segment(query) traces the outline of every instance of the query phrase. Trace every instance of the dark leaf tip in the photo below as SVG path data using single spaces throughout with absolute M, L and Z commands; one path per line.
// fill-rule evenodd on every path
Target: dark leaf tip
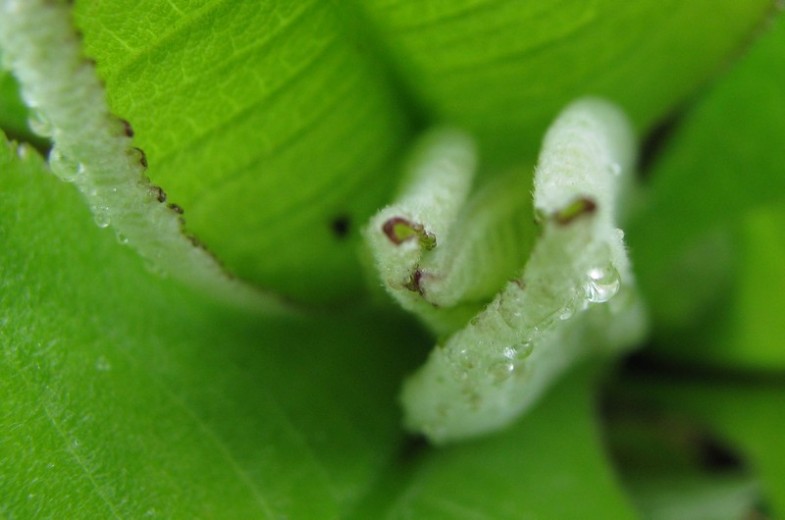
M 597 205 L 595 201 L 587 197 L 580 197 L 560 210 L 553 214 L 553 220 L 557 225 L 565 226 L 570 224 L 581 217 L 591 215 L 595 213 L 597 209 Z

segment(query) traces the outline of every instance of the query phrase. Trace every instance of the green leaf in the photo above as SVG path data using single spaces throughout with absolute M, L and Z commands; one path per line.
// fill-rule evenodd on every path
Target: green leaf
M 785 388 L 781 381 L 773 380 L 767 383 L 686 382 L 659 384 L 645 383 L 642 387 L 636 383 L 650 399 L 654 399 L 674 409 L 688 413 L 699 419 L 732 446 L 736 447 L 746 459 L 755 475 L 760 479 L 765 500 L 773 518 L 779 518 L 785 515 L 785 448 L 782 441 L 782 432 L 785 427 L 785 411 L 783 407 Z
M 27 150 L 27 159 L 16 159 L 15 149 L 0 143 L 0 204 L 6 217 L 0 220 L 0 424 L 0 513 L 15 518 L 177 517 L 270 518 L 283 513 L 290 518 L 334 518 L 355 501 L 389 461 L 402 437 L 393 396 L 410 357 L 398 345 L 422 343 L 405 326 L 368 313 L 326 319 L 275 321 L 229 312 L 148 272 L 133 252 L 119 245 L 110 231 L 98 229 L 73 188 L 44 171 L 41 159 Z
M 17 83 L 12 75 L 7 71 L 0 69 L 0 126 L 5 129 L 14 131 L 18 133 L 27 130 L 26 125 L 27 110 L 19 96 Z M 0 54 L 0 61 L 3 59 Z
M 426 450 L 406 468 L 395 393 L 417 350 L 428 345 L 412 325 L 369 310 L 285 320 L 239 314 L 146 270 L 142 260 L 92 224 L 89 212 L 72 188 L 53 179 L 30 147 L 9 148 L 2 142 L 0 154 L 0 515 L 14 518 L 171 517 L 303 518 L 444 517 L 623 518 L 631 516 L 600 449 L 584 377 L 570 376 L 531 415 L 500 436 L 440 451 Z M 399 171 L 395 161 L 415 130 L 439 120 L 465 127 L 481 139 L 485 174 L 498 166 L 532 161 L 545 126 L 568 100 L 587 93 L 608 97 L 627 109 L 640 133 L 687 98 L 747 35 L 772 4 L 771 0 L 619 3 L 566 0 L 554 6 L 502 0 L 319 2 L 132 1 L 80 2 L 73 9 L 87 56 L 95 58 L 113 111 L 131 122 L 150 162 L 149 175 L 186 209 L 187 224 L 234 272 L 259 284 L 312 303 L 351 297 L 363 286 L 355 253 L 358 225 L 387 200 Z M 767 432 L 738 435 L 740 445 L 755 446 L 771 490 L 782 482 L 774 438 L 782 428 L 761 423 L 780 411 L 771 405 L 737 429 Z M 756 162 L 769 155 L 770 131 L 778 129 L 777 106 L 769 102 L 748 128 L 751 137 L 732 153 Z M 770 240 L 772 224 L 751 226 L 751 256 Z M 650 232 L 652 248 L 671 248 L 671 234 Z M 698 195 L 718 197 L 723 185 L 700 182 Z M 772 501 L 782 511 L 782 491 L 771 491 Z M 3 128 L 22 116 L 0 114 Z M 738 91 L 746 97 L 759 85 L 752 81 Z M 665 226 L 677 232 L 686 220 L 676 218 Z M 743 307 L 751 309 L 760 297 L 754 290 Z M 716 112 L 719 123 L 734 112 Z
M 324 301 L 357 293 L 363 283 L 356 257 L 356 242 L 333 232 L 334 221 L 343 220 L 355 232 L 371 213 L 382 204 L 394 181 L 389 165 L 409 134 L 407 118 L 376 63 L 353 34 L 348 33 L 332 3 L 315 1 L 258 3 L 206 2 L 169 3 L 128 1 L 113 2 L 76 2 L 75 20 L 84 34 L 85 53 L 96 59 L 114 113 L 130 121 L 136 134 L 135 144 L 146 152 L 152 181 L 165 189 L 171 200 L 185 209 L 186 227 L 219 256 L 231 272 L 258 285 L 308 301 Z
M 595 376 L 585 366 L 564 380 L 528 415 L 505 432 L 480 440 L 443 448 L 400 465 L 397 472 L 382 482 L 351 518 L 417 518 L 463 520 L 485 519 L 636 518 L 625 497 L 621 494 L 603 452 L 594 420 L 592 389 Z
M 590 4 L 576 0 L 555 6 L 525 6 L 522 2 L 478 1 L 387 4 L 370 0 L 356 3 L 267 1 L 262 5 L 212 1 L 166 3 L 122 0 L 110 3 L 81 1 L 76 3 L 75 20 L 84 34 L 85 53 L 97 61 L 113 112 L 133 123 L 137 145 L 147 152 L 151 180 L 165 189 L 173 202 L 186 209 L 186 226 L 238 276 L 300 300 L 323 301 L 355 294 L 361 286 L 354 242 L 333 234 L 334 222 L 350 223 L 353 230 L 387 200 L 395 179 L 393 158 L 409 138 L 414 121 L 446 120 L 473 131 L 485 145 L 486 164 L 532 161 L 547 123 L 573 98 L 588 93 L 610 98 L 628 111 L 640 130 L 647 127 L 702 82 L 769 9 L 770 0 L 698 2 L 675 6 L 653 1 L 626 6 L 607 1 Z M 705 31 L 689 30 L 697 17 L 705 20 Z M 701 16 L 707 9 L 722 16 Z
M 693 361 L 781 369 L 785 364 L 785 349 L 781 348 L 783 334 L 779 319 L 772 315 L 785 304 L 781 290 L 785 257 L 777 223 L 782 222 L 781 211 L 769 209 L 785 201 L 785 89 L 785 17 L 779 16 L 772 27 L 741 62 L 692 110 L 654 171 L 648 204 L 632 226 L 629 236 L 642 287 L 647 294 L 665 353 Z M 690 349 L 678 348 L 688 342 Z
M 379 506 L 393 497 L 386 486 L 373 484 L 398 477 L 396 459 L 402 438 L 393 398 L 402 373 L 412 362 L 401 344 L 425 345 L 408 328 L 367 312 L 329 319 L 272 321 L 228 311 L 149 273 L 131 251 L 118 245 L 110 232 L 96 228 L 72 188 L 45 172 L 40 158 L 29 152 L 24 161 L 15 157 L 12 146 L 0 145 L 0 203 L 14 218 L 0 220 L 1 253 L 0 304 L 4 310 L 0 331 L 0 426 L 5 435 L 0 448 L 0 512 L 13 517 L 159 517 L 332 518 Z M 566 382 L 528 418 L 508 432 L 485 441 L 443 451 L 425 450 L 416 471 L 398 483 L 402 492 L 388 514 L 484 515 L 505 518 L 526 510 L 537 517 L 559 518 L 583 511 L 630 517 L 599 448 L 590 401 L 590 378 L 584 374 Z M 571 502 L 557 499 L 565 493 L 575 497 Z M 464 478 L 482 472 L 479 480 Z
M 666 477 L 633 479 L 630 485 L 639 509 L 645 513 L 645 518 L 652 520 L 681 520 L 685 519 L 718 520 L 736 520 L 749 517 L 755 514 L 754 506 L 758 496 L 758 486 L 747 478 L 733 476 L 697 477 L 693 475 L 670 475 Z
M 32 133 L 28 124 L 28 110 L 20 96 L 18 83 L 12 74 L 0 67 L 0 126 L 5 132 L 13 137 L 30 143 L 41 149 L 45 149 L 48 145 L 45 140 Z M 3 57 L 0 52 L 0 63 L 3 63 Z
M 782 318 L 782 311 L 785 307 L 785 214 L 782 206 L 760 208 L 749 212 L 739 226 L 737 246 L 738 250 L 734 272 L 734 280 L 724 321 L 709 336 L 709 340 L 714 339 L 709 357 L 727 366 L 743 366 L 761 370 L 785 370 L 785 322 Z
M 618 2 L 614 0 L 541 2 L 487 0 L 421 1 L 357 0 L 379 30 L 378 38 L 391 54 L 405 82 L 430 119 L 449 122 L 472 131 L 484 144 L 489 160 L 516 159 L 523 155 L 534 158 L 545 130 L 561 108 L 575 98 L 590 95 L 608 99 L 622 106 L 640 130 L 646 129 L 716 71 L 717 65 L 748 35 L 772 4 L 770 0 L 665 2 L 659 1 Z
M 641 342 L 647 327 L 642 303 L 638 297 L 625 246 L 615 219 L 629 183 L 634 154 L 633 136 L 627 118 L 613 105 L 597 99 L 582 99 L 566 107 L 546 134 L 534 181 L 533 203 L 536 215 L 542 216 L 541 233 L 524 267 L 469 322 L 459 322 L 438 343 L 423 366 L 405 381 L 401 395 L 407 429 L 423 433 L 436 444 L 460 440 L 501 429 L 527 410 L 567 368 L 585 355 L 617 352 Z M 457 153 L 442 142 L 429 151 L 440 159 L 431 158 L 405 188 L 418 196 L 401 199 L 375 216 L 368 230 L 369 242 L 385 285 L 402 306 L 427 322 L 437 334 L 443 332 L 444 312 L 453 313 L 450 302 L 434 298 L 429 277 L 444 282 L 448 290 L 467 286 L 459 280 L 450 279 L 449 267 L 438 263 L 439 246 L 428 252 L 415 241 L 390 240 L 385 223 L 402 218 L 434 233 L 434 241 L 459 242 L 466 251 L 487 240 L 459 218 L 461 201 L 457 194 L 452 201 L 444 192 L 446 174 L 458 179 L 459 169 L 447 161 Z M 486 245 L 484 263 L 493 265 L 495 251 Z M 483 277 L 483 267 L 478 265 L 467 276 Z M 416 283 L 412 288 L 398 285 L 409 277 Z M 486 212 L 504 211 L 503 206 L 488 205 Z M 474 224 L 494 223 L 490 217 Z
M 684 408 L 667 406 L 657 395 L 658 388 L 639 372 L 626 377 L 611 395 L 606 397 L 605 407 L 607 414 L 607 442 L 631 498 L 645 518 L 655 520 L 699 519 L 710 520 L 735 520 L 754 517 L 761 512 L 761 487 L 757 475 L 740 461 L 736 446 L 717 436 L 696 413 L 685 413 Z M 657 380 L 664 388 L 671 383 Z

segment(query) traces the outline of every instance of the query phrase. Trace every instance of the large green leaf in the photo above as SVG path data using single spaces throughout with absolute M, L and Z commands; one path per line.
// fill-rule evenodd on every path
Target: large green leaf
M 72 188 L 45 174 L 41 160 L 29 148 L 15 149 L 0 143 L 0 512 L 8 517 L 249 517 L 328 518 L 345 517 L 546 518 L 631 516 L 599 449 L 586 380 L 573 375 L 532 413 L 509 431 L 487 440 L 439 451 L 425 449 L 407 467 L 395 398 L 400 378 L 426 343 L 411 325 L 368 310 L 340 315 L 282 320 L 237 314 L 152 273 L 108 232 L 97 229 Z M 85 53 L 96 59 L 114 112 L 130 120 L 150 162 L 149 174 L 186 210 L 187 224 L 237 273 L 260 284 L 314 302 L 356 294 L 362 283 L 355 255 L 356 226 L 385 201 L 395 181 L 395 159 L 418 125 L 445 122 L 466 126 L 482 140 L 486 165 L 531 159 L 547 122 L 571 97 L 587 93 L 607 95 L 627 108 L 641 132 L 680 102 L 724 60 L 768 9 L 770 1 L 665 3 L 652 0 L 633 4 L 568 1 L 539 6 L 524 1 L 324 2 L 126 1 L 80 2 L 75 5 L 75 21 L 84 33 Z M 776 104 L 767 102 L 744 133 L 719 146 L 738 145 L 712 167 L 722 167 L 730 155 L 761 161 L 777 142 L 767 134 L 781 125 Z M 660 231 L 639 230 L 639 244 L 651 239 L 651 263 L 665 258 L 684 222 L 675 211 Z M 771 224 L 750 226 L 750 257 L 771 239 Z M 692 179 L 697 195 L 722 198 L 722 185 Z M 774 462 L 760 463 L 764 475 L 777 475 Z M 752 81 L 737 88 L 744 97 L 759 86 Z M 744 309 L 753 309 L 760 296 L 751 291 Z M 683 175 L 700 172 L 700 161 L 681 170 Z M 684 148 L 708 149 L 684 137 Z M 641 260 L 644 278 L 657 271 Z M 708 227 L 719 218 L 715 211 L 703 221 Z M 715 121 L 726 122 L 724 109 L 715 111 Z M 695 135 L 712 127 L 696 123 Z M 22 120 L 22 112 L 0 121 Z
M 12 518 L 57 517 L 101 517 L 300 518 L 375 517 L 386 509 L 390 517 L 473 517 L 518 518 L 522 512 L 537 518 L 560 518 L 587 511 L 598 516 L 630 517 L 606 465 L 594 425 L 589 376 L 572 377 L 530 416 L 510 431 L 487 440 L 443 451 L 422 450 L 415 471 L 401 473 L 399 447 L 403 439 L 394 398 L 403 369 L 410 366 L 411 352 L 424 344 L 409 325 L 366 312 L 313 320 L 261 320 L 218 307 L 152 274 L 108 232 L 97 228 L 71 188 L 43 171 L 41 159 L 28 149 L 23 160 L 16 158 L 14 148 L 0 143 L 0 204 L 13 218 L 0 220 L 1 252 L 0 304 L 4 310 L 0 324 L 0 512 Z M 575 497 L 570 501 L 559 500 L 565 493 Z
M 261 285 L 311 302 L 355 294 L 362 285 L 354 241 L 334 232 L 335 221 L 355 231 L 384 200 L 395 180 L 387 168 L 408 134 L 406 116 L 376 64 L 353 35 L 348 33 L 331 3 L 318 1 L 246 3 L 212 1 L 168 3 L 128 1 L 77 2 L 75 17 L 84 34 L 85 52 L 97 60 L 99 71 L 106 84 L 110 106 L 133 125 L 137 145 L 146 151 L 152 180 L 166 189 L 170 200 L 184 207 L 187 226 L 237 275 Z
M 303 321 L 270 321 L 232 313 L 209 303 L 148 272 L 132 251 L 119 245 L 111 232 L 98 229 L 72 188 L 42 170 L 42 161 L 28 149 L 26 161 L 17 160 L 13 149 L 0 143 L 0 203 L 5 217 L 0 221 L 0 422 L 0 511 L 13 518 L 140 518 L 153 512 L 162 517 L 270 518 L 279 513 L 294 518 L 333 518 L 361 494 L 387 463 L 401 438 L 395 395 L 410 348 L 421 343 L 404 325 L 367 314 Z
M 782 211 L 775 207 L 785 201 L 785 80 L 785 17 L 779 16 L 771 29 L 742 61 L 692 111 L 654 172 L 648 203 L 630 231 L 631 248 L 661 336 L 667 339 L 675 330 L 684 333 L 677 340 L 661 342 L 669 354 L 695 361 L 780 369 L 785 365 L 782 327 L 779 312 L 785 304 L 782 288 L 785 259 L 781 231 Z M 690 348 L 680 348 L 685 342 Z
M 147 152 L 151 179 L 166 188 L 171 200 L 186 209 L 186 225 L 238 276 L 302 300 L 323 301 L 357 292 L 361 284 L 355 254 L 356 244 L 333 232 L 348 225 L 354 229 L 388 198 L 394 181 L 392 158 L 409 136 L 412 120 L 448 122 L 469 128 L 486 144 L 486 163 L 532 160 L 546 125 L 569 100 L 583 94 L 604 95 L 623 104 L 641 129 L 660 117 L 704 79 L 768 9 L 770 0 L 697 2 L 676 6 L 653 1 L 620 7 L 617 2 L 566 2 L 535 6 L 524 1 L 405 2 L 392 5 L 374 1 L 352 3 L 267 1 L 260 5 L 218 1 L 168 2 L 118 0 L 111 2 L 76 2 L 75 20 L 84 34 L 85 54 L 96 59 L 114 112 L 133 123 L 137 144 Z M 705 21 L 705 31 L 686 30 L 697 17 Z
M 28 110 L 21 99 L 17 82 L 11 73 L 0 68 L 0 127 L 8 134 L 32 143 L 42 148 L 46 146 L 44 140 L 32 133 L 28 125 Z M 3 56 L 0 54 L 0 63 L 2 63 Z
M 437 0 L 415 1 L 357 0 L 379 30 L 378 38 L 393 57 L 405 81 L 431 119 L 449 121 L 471 130 L 481 138 L 492 160 L 535 154 L 545 127 L 562 107 L 576 97 L 590 95 L 606 97 L 622 105 L 641 131 L 660 118 L 716 69 L 719 63 L 744 39 L 772 4 L 767 0 L 744 1 L 725 0 L 620 2 L 613 0 L 557 0 L 533 2 L 522 0 Z
M 13 76 L 8 72 L 0 69 L 0 123 L 4 129 L 20 132 L 26 128 L 26 110 L 18 94 L 18 90 L 16 82 Z
M 613 394 L 606 397 L 608 443 L 625 485 L 638 509 L 645 514 L 645 518 L 653 520 L 701 519 L 706 520 L 737 520 L 741 518 L 756 518 L 761 511 L 762 493 L 757 472 L 739 460 L 738 446 L 721 437 L 707 424 L 700 411 L 686 409 L 680 406 L 664 406 L 661 398 L 656 397 L 659 389 L 675 386 L 671 380 L 658 380 L 658 385 L 651 384 L 650 374 L 638 373 L 633 377 L 624 378 Z
M 688 413 L 695 417 L 743 455 L 756 476 L 760 479 L 766 507 L 771 513 L 771 518 L 781 518 L 785 513 L 785 448 L 782 441 L 782 432 L 785 425 L 785 386 L 781 381 L 772 380 L 755 382 L 746 381 L 680 382 L 655 383 L 651 381 L 630 383 L 638 392 L 646 395 L 648 400 L 654 400 L 683 413 Z
M 487 519 L 636 518 L 626 499 L 619 491 L 615 478 L 605 461 L 594 421 L 592 371 L 583 367 L 559 385 L 537 408 L 507 431 L 482 440 L 444 448 L 435 453 L 402 462 L 394 473 L 375 490 L 351 518 L 415 518 L 469 520 Z

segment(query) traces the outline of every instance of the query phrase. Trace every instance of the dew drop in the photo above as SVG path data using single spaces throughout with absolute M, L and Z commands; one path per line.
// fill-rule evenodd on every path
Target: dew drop
M 593 303 L 603 303 L 608 301 L 616 295 L 620 286 L 620 276 L 617 270 L 611 264 L 604 268 L 593 268 L 587 273 L 588 279 L 585 286 L 586 296 L 589 301 Z
M 514 347 L 515 353 L 515 360 L 519 362 L 525 360 L 530 356 L 533 351 L 534 345 L 533 341 L 529 340 L 525 340 Z
M 616 162 L 613 162 L 608 165 L 608 169 L 611 174 L 615 176 L 619 176 L 622 172 L 622 168 L 620 164 Z
M 458 350 L 454 349 L 447 349 L 447 356 L 449 360 L 453 365 L 458 367 L 462 369 L 469 369 L 473 367 L 473 363 L 471 361 L 470 356 L 466 348 L 462 348 Z
M 76 162 L 64 156 L 57 148 L 53 148 L 49 155 L 49 164 L 53 173 L 66 182 L 74 182 L 80 169 L 80 165 Z
M 43 113 L 38 110 L 32 110 L 29 118 L 28 119 L 28 126 L 33 132 L 43 137 L 51 137 L 53 134 L 53 126 L 50 120 Z
M 36 108 L 39 104 L 37 100 L 31 95 L 27 89 L 21 89 L 20 95 L 24 104 L 28 107 L 32 109 Z M 17 3 L 13 3 L 11 9 L 13 11 L 13 5 Z
M 32 153 L 31 146 L 26 143 L 22 143 L 17 146 L 16 152 L 18 159 L 24 160 L 28 158 Z
M 111 364 L 109 361 L 104 355 L 98 357 L 95 363 L 95 369 L 102 372 L 109 372 L 112 368 Z
M 160 278 L 168 278 L 168 273 L 156 262 L 151 260 L 147 260 L 144 265 L 147 271 L 156 276 Z
M 488 368 L 488 372 L 495 382 L 500 383 L 510 378 L 515 370 L 515 365 L 510 359 L 506 359 L 494 363 Z
M 573 316 L 574 312 L 573 304 L 569 303 L 562 308 L 559 312 L 558 318 L 563 321 L 567 320 Z
M 106 228 L 110 225 L 111 221 L 110 213 L 108 208 L 104 206 L 95 206 L 93 209 L 93 217 L 96 224 L 99 228 Z
M 127 236 L 120 232 L 117 232 L 116 235 L 117 240 L 119 244 L 123 245 L 127 245 L 129 242 L 129 240 Z
M 458 350 L 452 349 L 447 349 L 447 357 L 458 380 L 465 381 L 469 379 L 469 374 L 474 368 L 474 361 L 468 350 L 464 348 Z

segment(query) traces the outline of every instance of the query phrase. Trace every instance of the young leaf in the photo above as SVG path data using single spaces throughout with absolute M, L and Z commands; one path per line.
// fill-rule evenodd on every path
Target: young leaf
M 426 364 L 405 383 L 402 396 L 408 427 L 439 443 L 473 436 L 501 428 L 534 403 L 558 375 L 586 353 L 618 350 L 640 341 L 645 329 L 645 319 L 617 221 L 631 174 L 634 147 L 628 122 L 615 106 L 599 100 L 587 99 L 568 105 L 546 135 L 534 182 L 534 206 L 545 222 L 543 231 L 522 273 L 499 292 L 497 296 L 465 326 L 447 338 L 433 350 Z M 408 216 L 427 233 L 429 224 L 442 224 L 436 217 L 450 214 L 455 201 L 440 195 L 441 182 L 435 181 L 451 169 L 427 168 L 412 181 L 420 189 L 431 187 L 431 197 L 419 196 L 434 207 L 410 208 L 426 218 L 422 223 Z M 382 271 L 397 260 L 404 261 L 403 270 L 411 270 L 408 254 L 413 254 L 415 263 L 430 252 L 415 242 L 378 239 L 370 241 Z M 367 234 L 387 237 L 383 223 L 406 209 L 409 202 L 406 197 L 374 218 Z M 410 299 L 428 299 L 427 285 L 411 291 Z M 460 239 L 464 230 L 452 228 L 447 239 Z M 409 306 L 410 310 L 428 312 L 427 303 Z M 424 315 L 429 319 L 446 311 L 437 307 Z M 390 291 L 396 296 L 402 291 L 394 285 Z M 475 276 L 485 276 L 479 269 Z

